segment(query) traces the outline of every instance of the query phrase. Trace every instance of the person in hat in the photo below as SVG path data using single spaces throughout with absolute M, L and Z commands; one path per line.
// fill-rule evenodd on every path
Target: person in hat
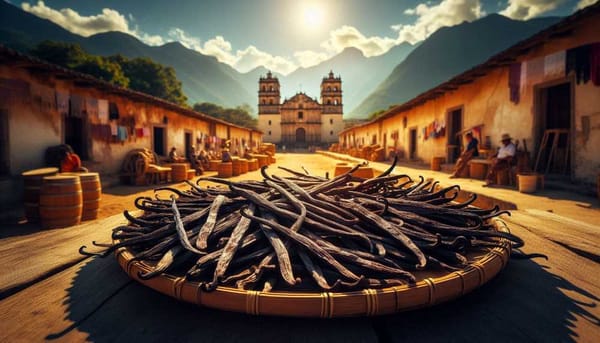
M 467 139 L 467 144 L 466 148 L 458 159 L 453 172 L 450 176 L 450 178 L 454 178 L 458 177 L 463 174 L 464 171 L 467 166 L 469 161 L 474 157 L 479 156 L 478 147 L 478 139 L 474 138 L 471 132 L 467 132 L 465 136 L 466 141 Z
M 493 184 L 496 178 L 498 171 L 510 168 L 511 164 L 516 153 L 516 146 L 512 143 L 512 139 L 509 134 L 504 133 L 501 138 L 502 146 L 498 150 L 498 151 L 493 157 L 486 179 L 486 185 Z
M 222 155 L 221 153 L 222 158 L 222 162 L 232 162 L 232 158 L 228 148 L 226 148 L 222 150 Z

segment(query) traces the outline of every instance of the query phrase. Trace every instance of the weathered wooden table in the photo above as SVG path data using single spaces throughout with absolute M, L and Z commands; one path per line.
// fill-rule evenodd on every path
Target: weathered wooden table
M 526 241 L 526 252 L 540 252 L 550 255 L 550 261 L 512 260 L 500 275 L 482 288 L 455 301 L 426 309 L 389 316 L 364 318 L 312 319 L 258 317 L 203 308 L 176 301 L 130 280 L 117 264 L 113 256 L 104 259 L 79 256 L 78 247 L 90 244 L 92 240 L 108 241 L 111 229 L 125 220 L 120 215 L 72 228 L 33 232 L 23 236 L 6 237 L 0 240 L 0 342 L 77 341 L 122 342 L 183 341 L 219 342 L 371 342 L 427 341 L 538 341 L 543 342 L 582 341 L 597 342 L 600 337 L 600 288 L 600 268 L 598 263 L 580 256 L 545 238 L 532 233 L 526 228 L 530 225 L 552 225 L 551 221 L 517 211 L 509 227 Z

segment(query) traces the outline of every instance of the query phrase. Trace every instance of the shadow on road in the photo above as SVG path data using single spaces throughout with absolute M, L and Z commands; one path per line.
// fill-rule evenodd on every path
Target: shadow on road
M 600 301 L 596 296 L 557 276 L 535 261 L 511 261 L 506 270 L 485 286 L 457 300 L 426 309 L 373 318 L 311 319 L 272 317 L 257 317 L 214 310 L 176 301 L 130 280 L 118 266 L 113 257 L 103 259 L 93 259 L 80 270 L 68 292 L 68 319 L 75 323 L 73 327 L 47 337 L 51 339 L 62 338 L 71 328 L 88 333 L 90 341 L 103 342 L 126 341 L 188 341 L 221 342 L 239 341 L 250 342 L 330 342 L 477 341 L 503 342 L 516 341 L 551 341 L 570 342 L 591 337 L 578 337 L 582 323 L 593 328 L 596 333 L 600 325 L 600 319 L 590 312 Z M 110 294 L 103 299 L 89 300 L 102 291 Z

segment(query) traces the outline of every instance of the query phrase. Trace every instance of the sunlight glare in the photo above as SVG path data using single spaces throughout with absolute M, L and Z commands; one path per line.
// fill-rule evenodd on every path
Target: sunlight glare
M 323 18 L 323 14 L 324 14 L 322 9 L 313 5 L 309 6 L 307 6 L 304 10 L 304 14 L 305 24 L 310 28 L 317 28 L 322 22 Z

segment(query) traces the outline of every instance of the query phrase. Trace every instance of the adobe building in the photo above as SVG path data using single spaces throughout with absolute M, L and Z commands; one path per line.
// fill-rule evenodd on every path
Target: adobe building
M 281 104 L 280 87 L 278 78 L 272 76 L 272 72 L 268 72 L 266 77 L 261 77 L 259 81 L 258 102 L 258 129 L 264 132 L 264 141 L 281 145 L 291 148 L 305 148 L 311 146 L 317 146 L 329 144 L 338 141 L 338 134 L 343 128 L 342 82 L 340 77 L 335 77 L 332 71 L 328 76 L 322 79 L 321 86 L 321 95 L 320 102 L 301 92 L 289 99 L 285 99 Z
M 176 147 L 180 155 L 184 155 L 190 146 L 207 149 L 219 149 L 222 143 L 229 140 L 236 151 L 243 155 L 245 147 L 257 147 L 262 141 L 262 133 L 256 130 L 235 125 L 146 94 L 115 86 L 90 76 L 57 66 L 0 46 L 0 205 L 18 202 L 23 186 L 20 174 L 25 171 L 44 167 L 44 155 L 47 148 L 65 143 L 70 144 L 81 158 L 85 167 L 101 174 L 101 178 L 119 174 L 125 155 L 131 150 L 141 148 L 151 149 L 159 156 L 167 157 L 170 147 Z
M 492 57 L 485 62 L 419 95 L 403 104 L 394 107 L 372 121 L 343 130 L 339 135 L 340 145 L 345 149 L 376 144 L 384 147 L 388 155 L 393 152 L 409 160 L 431 161 L 432 157 L 444 157 L 447 163 L 454 163 L 461 151 L 464 133 L 473 132 L 480 142 L 480 146 L 493 152 L 500 144 L 501 135 L 508 132 L 519 144 L 519 150 L 526 146 L 534 168 L 539 151 L 543 148 L 537 172 L 546 173 L 547 158 L 554 141 L 554 134 L 558 137 L 553 159 L 548 172 L 564 178 L 585 183 L 595 183 L 600 171 L 600 153 L 596 150 L 600 143 L 600 24 L 600 2 L 579 11 L 529 38 L 522 41 Z M 542 144 L 546 132 L 558 132 L 550 135 L 547 144 Z

